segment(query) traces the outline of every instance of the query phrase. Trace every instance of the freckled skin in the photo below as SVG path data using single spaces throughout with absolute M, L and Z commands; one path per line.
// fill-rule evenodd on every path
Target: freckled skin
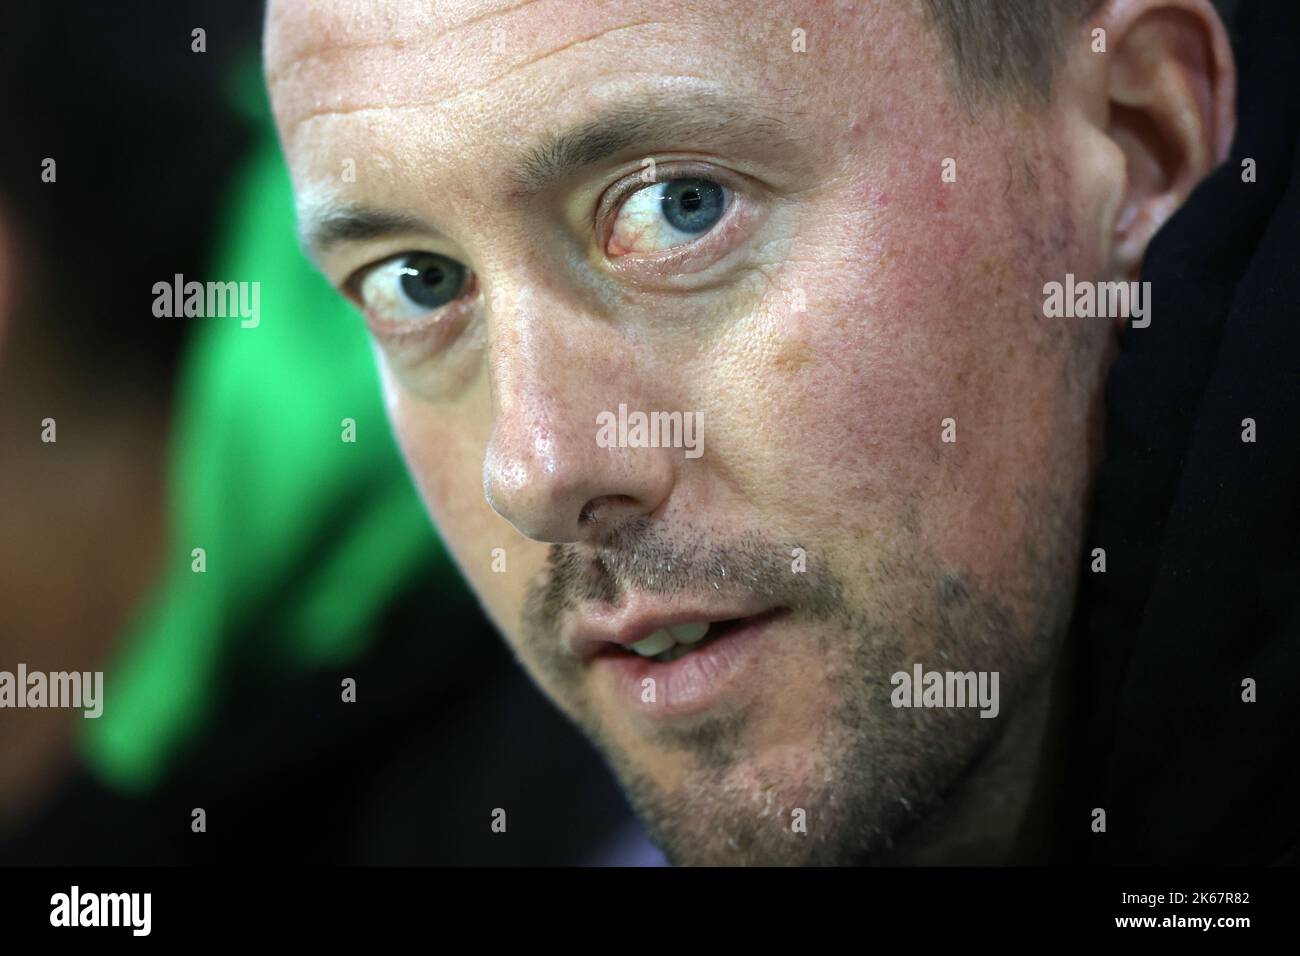
M 267 75 L 287 156 L 300 194 L 336 185 L 341 161 L 354 157 L 358 175 L 346 198 L 414 213 L 435 222 L 449 241 L 391 241 L 327 256 L 321 265 L 332 279 L 407 248 L 425 248 L 464 261 L 503 307 L 476 312 L 454 362 L 413 358 L 382 342 L 378 355 L 398 439 L 433 518 L 485 608 L 546 692 L 601 745 L 658 840 L 681 862 L 836 862 L 884 851 L 1003 738 L 1042 722 L 1039 692 L 1068 618 L 1111 328 L 1053 323 L 1041 317 L 1041 284 L 1050 277 L 1106 275 L 1104 209 L 1118 161 L 1080 166 L 1081 119 L 1072 111 L 1008 112 L 996 122 L 972 123 L 947 82 L 940 45 L 911 4 L 820 5 L 793 16 L 785 4 L 697 2 L 566 4 L 442 3 L 426 24 L 402 16 L 406 2 L 275 2 L 268 17 Z M 842 585 L 842 607 L 827 619 L 792 617 L 762 663 L 760 679 L 721 706 L 710 748 L 675 745 L 644 729 L 523 619 L 529 588 L 544 580 L 550 543 L 595 546 L 578 513 L 588 501 L 617 501 L 612 515 L 648 517 L 664 538 L 683 547 L 755 534 L 779 544 L 796 541 Z M 612 84 L 635 81 L 663 91 L 686 76 L 742 92 L 783 115 L 808 151 L 773 175 L 744 267 L 710 289 L 672 294 L 636 287 L 608 271 L 592 237 L 574 229 L 617 164 L 599 165 L 541 199 L 508 200 L 509 159 L 538 136 L 593 113 Z M 889 673 L 947 662 L 958 668 L 1001 671 L 1001 720 L 889 708 Z M 706 453 L 688 462 L 677 449 L 598 449 L 595 416 L 624 402 L 631 409 L 701 411 Z M 652 154 L 702 151 L 725 168 L 753 159 L 688 143 L 659 143 Z M 809 835 L 794 838 L 778 817 L 796 805 L 809 811 Z M 807 30 L 808 54 L 790 52 L 793 26 Z M 941 182 L 943 158 L 957 158 L 957 183 Z M 945 418 L 956 419 L 957 443 L 940 441 Z M 507 572 L 492 572 L 493 548 L 506 549 Z

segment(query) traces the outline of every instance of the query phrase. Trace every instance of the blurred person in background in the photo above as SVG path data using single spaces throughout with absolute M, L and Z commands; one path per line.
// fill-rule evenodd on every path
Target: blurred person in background
M 46 671 L 100 669 L 159 568 L 165 540 L 164 479 L 175 369 L 190 326 L 185 319 L 148 322 L 149 287 L 163 270 L 200 272 L 210 247 L 220 192 L 210 187 L 229 178 L 248 140 L 230 112 L 214 110 L 221 98 L 220 56 L 197 58 L 171 34 L 191 19 L 180 4 L 170 15 L 136 19 L 101 4 L 20 4 L 8 6 L 0 30 L 0 93 L 5 134 L 0 150 L 0 564 L 0 667 L 11 672 L 18 661 Z M 34 799 L 67 764 L 72 736 L 81 729 L 81 715 L 54 711 L 0 711 L 0 815 L 10 818 Z M 229 15 L 210 24 L 215 40 L 228 38 Z M 45 419 L 53 419 L 53 442 L 42 441 Z

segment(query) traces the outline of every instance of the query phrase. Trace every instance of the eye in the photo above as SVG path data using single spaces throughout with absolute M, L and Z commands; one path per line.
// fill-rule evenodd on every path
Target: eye
M 366 312 L 380 322 L 395 324 L 417 321 L 429 313 L 454 301 L 465 293 L 470 283 L 470 272 L 464 265 L 448 257 L 433 253 L 416 252 L 402 254 L 379 264 L 368 271 L 359 282 L 358 293 Z
M 701 178 L 678 178 L 651 185 L 630 194 L 619 208 L 608 240 L 608 251 L 613 255 L 632 253 L 657 253 L 688 243 L 712 229 L 723 217 L 731 202 L 730 191 L 716 182 Z

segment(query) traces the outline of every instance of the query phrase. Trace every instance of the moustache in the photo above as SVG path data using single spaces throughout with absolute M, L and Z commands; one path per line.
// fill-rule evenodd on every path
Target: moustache
M 843 608 L 842 586 L 826 564 L 795 541 L 785 543 L 754 531 L 727 538 L 686 536 L 642 517 L 621 522 L 594 545 L 556 544 L 549 549 L 547 564 L 530 586 L 524 612 L 526 629 L 534 633 L 555 633 L 564 614 L 585 603 L 617 604 L 624 593 L 635 592 L 672 596 L 702 592 L 763 597 L 767 602 L 820 618 L 831 616 Z

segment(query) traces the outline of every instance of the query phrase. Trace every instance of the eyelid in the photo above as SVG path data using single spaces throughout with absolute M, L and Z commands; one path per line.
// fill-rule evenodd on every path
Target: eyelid
M 321 268 L 328 275 L 343 274 L 344 278 L 337 284 L 340 290 L 347 292 L 373 270 L 406 256 L 421 254 L 442 256 L 463 264 L 469 269 L 464 256 L 459 248 L 418 233 L 403 233 L 372 242 L 343 243 L 329 256 L 333 260 Z

